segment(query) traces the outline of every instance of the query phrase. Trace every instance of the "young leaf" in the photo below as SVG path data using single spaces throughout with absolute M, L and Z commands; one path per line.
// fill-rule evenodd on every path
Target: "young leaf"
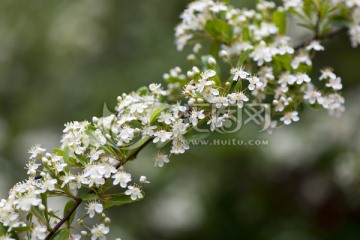
M 286 12 L 282 10 L 278 10 L 274 12 L 272 16 L 273 20 L 274 23 L 279 30 L 279 33 L 283 35 L 287 34 L 286 33 L 286 27 L 287 21 L 286 16 Z
M 242 67 L 240 66 L 244 65 L 245 62 L 247 58 L 250 53 L 250 50 L 247 50 L 242 53 L 241 54 L 236 65 L 238 67 Z
M 86 193 L 81 195 L 81 199 L 85 201 L 96 200 L 100 199 L 98 198 L 100 197 L 96 194 Z
M 232 32 L 232 28 L 230 24 L 220 19 L 211 19 L 206 22 L 205 29 L 209 35 L 211 35 L 214 39 L 219 41 L 222 42 L 229 43 L 231 42 Z
M 53 237 L 52 240 L 67 240 L 69 239 L 70 233 L 69 229 L 62 229 L 58 231 L 57 231 Z
M 148 95 L 149 91 L 150 90 L 146 87 L 144 86 L 140 88 L 137 90 L 137 93 L 141 96 L 143 96 Z
M 74 200 L 69 200 L 71 201 L 68 201 L 64 208 L 64 211 L 63 216 L 65 217 L 71 209 L 76 203 Z M 70 217 L 67 222 L 68 227 L 70 227 L 72 222 L 73 222 L 75 215 L 76 211 L 74 211 Z

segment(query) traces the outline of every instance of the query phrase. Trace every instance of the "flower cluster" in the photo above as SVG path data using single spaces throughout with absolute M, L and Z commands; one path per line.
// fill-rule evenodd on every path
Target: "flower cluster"
M 285 0 L 283 6 L 277 6 L 273 2 L 259 1 L 254 10 L 238 9 L 223 2 L 208 0 L 199 0 L 190 4 L 181 16 L 182 21 L 176 28 L 176 38 L 177 48 L 181 50 L 192 41 L 196 42 L 188 59 L 195 64 L 185 74 L 178 66 L 163 75 L 167 84 L 165 88 L 160 84 L 151 84 L 136 91 L 118 97 L 115 112 L 109 116 L 95 117 L 90 121 L 66 123 L 61 142 L 61 147 L 49 153 L 38 145 L 30 149 L 30 161 L 26 166 L 28 179 L 15 185 L 10 191 L 8 199 L 0 201 L 0 239 L 48 239 L 54 235 L 60 235 L 72 239 L 88 238 L 104 240 L 109 232 L 110 219 L 103 213 L 106 208 L 134 202 L 144 198 L 143 186 L 149 182 L 144 175 L 137 182 L 133 182 L 133 176 L 124 168 L 127 161 L 134 159 L 139 151 L 149 143 L 154 143 L 160 150 L 155 156 L 155 166 L 161 167 L 165 165 L 173 154 L 182 154 L 189 149 L 189 142 L 200 125 L 212 131 L 222 128 L 226 120 L 236 117 L 230 108 L 234 106 L 238 109 L 244 108 L 247 103 L 270 105 L 272 116 L 271 129 L 282 123 L 286 125 L 299 121 L 299 109 L 306 105 L 327 109 L 330 114 L 338 116 L 344 111 L 344 99 L 341 95 L 342 86 L 341 79 L 329 68 L 324 68 L 317 78 L 312 72 L 312 59 L 317 51 L 325 50 L 320 41 L 331 27 L 331 19 L 337 17 L 351 18 L 353 23 L 348 29 L 353 46 L 360 44 L 360 12 L 359 3 L 355 1 L 316 1 L 305 6 L 301 0 Z M 294 45 L 292 38 L 286 35 L 286 18 L 289 13 L 294 15 L 314 32 L 313 40 L 301 45 Z M 56 196 L 67 197 L 69 201 L 61 212 L 48 208 L 47 198 Z M 86 216 L 77 216 L 77 227 L 72 229 L 72 221 L 76 214 L 76 208 L 85 201 Z M 205 47 L 200 44 L 204 38 L 211 43 L 210 52 L 203 54 Z M 100 223 L 93 226 L 87 226 L 86 218 L 98 218 Z M 67 227 L 61 223 L 67 222 Z

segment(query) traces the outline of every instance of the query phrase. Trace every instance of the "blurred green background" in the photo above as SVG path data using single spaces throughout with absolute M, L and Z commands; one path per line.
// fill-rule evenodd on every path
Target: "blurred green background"
M 325 44 L 328 51 L 320 53 L 314 61 L 317 77 L 319 67 L 332 66 L 343 79 L 347 110 L 341 118 L 330 117 L 323 111 L 308 109 L 301 115 L 301 121 L 289 127 L 278 129 L 273 134 L 259 133 L 255 127 L 243 128 L 233 136 L 213 135 L 214 138 L 259 139 L 269 140 L 268 146 L 204 146 L 194 147 L 184 155 L 170 159 L 171 163 L 163 168 L 154 168 L 152 159 L 155 149 L 150 147 L 141 153 L 136 161 L 130 163 L 128 168 L 135 176 L 146 175 L 151 182 L 146 188 L 147 197 L 141 202 L 117 208 L 108 213 L 112 219 L 110 240 L 119 237 L 126 240 L 149 239 L 262 239 L 267 240 L 360 239 L 360 76 L 360 49 L 351 48 L 345 31 Z M 73 1 L 43 1 L 5 0 L 0 3 L 0 198 L 6 198 L 8 190 L 16 183 L 26 177 L 24 167 L 28 158 L 27 149 L 37 142 L 50 149 L 58 146 L 64 123 L 73 120 L 91 120 L 92 116 L 101 116 L 104 102 L 113 109 L 117 96 L 153 82 L 162 82 L 162 74 L 175 66 L 187 67 L 186 53 L 177 53 L 173 41 L 173 29 L 179 21 L 178 17 L 189 1 L 180 0 L 114 1 L 83 0 Z

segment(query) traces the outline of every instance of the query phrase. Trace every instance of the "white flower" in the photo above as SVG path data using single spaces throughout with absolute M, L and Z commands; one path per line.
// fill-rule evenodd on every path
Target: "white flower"
M 41 149 L 40 145 L 37 145 L 33 146 L 33 147 L 28 150 L 30 151 L 28 151 L 31 155 L 29 159 L 33 159 L 37 157 L 37 156 L 41 156 L 43 153 L 44 152 L 47 150 L 42 148 Z
M 16 209 L 23 210 L 21 211 L 29 212 L 32 206 L 39 206 L 41 203 L 41 199 L 37 197 L 34 193 L 29 193 L 27 194 L 22 196 L 15 200 L 14 203 L 16 205 Z
M 210 124 L 210 130 L 213 131 L 214 131 L 216 127 L 217 128 L 221 127 L 225 119 L 224 117 L 221 117 L 215 114 L 213 115 L 212 115 L 210 119 L 207 123 L 208 124 Z
M 309 83 L 311 80 L 309 76 L 305 73 L 297 73 L 296 78 L 297 78 L 296 83 L 300 85 L 301 84 L 304 82 Z
M 185 133 L 187 128 L 188 128 L 189 124 L 185 124 L 183 123 L 183 119 L 179 119 L 177 120 L 173 123 L 171 127 L 172 129 L 172 135 L 175 137 L 181 135 Z
M 130 109 L 130 113 L 135 113 L 135 112 L 139 113 L 143 113 L 146 108 L 148 107 L 147 104 L 143 103 L 135 103 L 137 104 L 133 104 Z
M 236 93 L 232 93 L 228 95 L 229 102 L 230 104 L 234 104 L 237 103 L 237 105 L 240 109 L 241 108 L 244 106 L 244 102 L 246 102 L 250 99 L 242 92 L 238 92 Z
M 191 125 L 196 126 L 198 123 L 198 119 L 204 119 L 205 117 L 204 112 L 203 114 L 204 110 L 199 110 L 199 111 L 195 108 L 193 109 L 192 109 L 189 119 L 189 121 L 193 124 Z
M 143 196 L 140 189 L 138 187 L 132 186 L 128 186 L 128 190 L 125 191 L 126 196 L 127 195 L 130 195 L 131 199 L 134 200 L 138 199 L 143 198 Z
M 147 177 L 145 176 L 140 176 L 139 182 L 145 184 L 146 183 L 150 183 L 147 179 Z
M 216 71 L 208 69 L 209 70 L 206 70 L 202 73 L 201 74 L 202 79 L 208 80 L 208 79 L 213 77 L 216 76 Z
M 286 112 L 283 117 L 280 118 L 280 120 L 284 122 L 284 124 L 288 125 L 291 124 L 292 121 L 297 122 L 295 121 L 299 121 L 298 112 L 296 111 L 292 111 L 294 112 Z
M 174 120 L 175 122 L 175 119 L 173 115 L 169 112 L 161 112 L 159 118 L 158 117 L 158 122 L 163 122 L 168 125 L 170 125 Z
M 168 155 L 163 154 L 160 152 L 156 154 L 155 157 L 155 161 L 154 166 L 163 167 L 165 163 L 169 163 L 169 160 Z
M 129 181 L 130 183 L 131 179 L 131 174 L 125 172 L 121 170 L 120 171 L 116 173 L 111 177 L 114 178 L 113 185 L 116 185 L 120 183 L 120 185 L 122 188 L 126 188 Z
M 153 83 L 149 85 L 149 87 L 150 91 L 157 95 L 166 95 L 166 92 L 162 89 L 161 84 L 157 84 Z
M 266 43 L 263 41 L 261 41 L 260 44 L 255 47 L 253 51 L 249 56 L 255 61 L 257 61 L 258 66 L 262 66 L 264 63 L 265 62 L 271 62 L 272 60 L 272 56 L 275 55 L 276 51 L 271 47 L 266 46 Z
M 205 88 L 205 87 L 210 86 L 215 84 L 215 82 L 213 81 L 209 81 L 206 79 L 200 79 L 198 82 L 198 84 L 196 84 L 196 91 L 201 92 L 203 92 Z
M 287 84 L 292 85 L 297 81 L 297 80 L 296 76 L 293 75 L 289 72 L 285 72 L 281 74 L 278 82 L 280 83 L 282 87 L 285 87 Z
M 159 142 L 159 141 L 164 142 L 168 140 L 172 137 L 172 133 L 170 132 L 168 132 L 164 130 L 161 130 L 154 133 L 154 135 L 155 137 L 153 141 L 154 143 Z
M 27 165 L 26 163 L 26 168 L 24 169 L 28 169 L 27 174 L 30 175 L 35 175 L 36 173 L 36 171 L 40 165 L 41 164 L 37 164 L 36 165 L 35 160 L 31 160 Z
M 349 28 L 349 32 L 351 43 L 353 47 L 357 47 L 360 43 L 360 25 L 355 24 L 353 25 Z
M 158 127 L 154 126 L 146 125 L 147 126 L 143 126 L 142 130 L 141 133 L 142 131 L 142 136 L 152 136 L 154 134 L 154 130 Z
M 170 152 L 176 154 L 182 154 L 186 151 L 185 150 L 189 149 L 189 145 L 185 138 L 181 136 L 182 137 L 177 137 L 173 139 L 172 144 L 172 148 Z
M 100 166 L 99 164 L 98 171 L 98 173 L 103 177 L 108 178 L 112 175 L 110 174 L 117 173 L 117 169 L 111 164 L 110 163 L 111 158 L 109 158 L 109 162 L 103 161 Z
M 98 160 L 100 155 L 106 153 L 102 150 L 98 150 L 98 151 L 94 149 L 92 149 L 90 153 L 90 162 L 92 162 Z
M 336 75 L 334 74 L 332 69 L 330 68 L 324 68 L 326 69 L 322 69 L 321 71 L 321 75 L 319 79 L 319 80 L 328 79 L 336 79 Z
M 283 0 L 285 9 L 288 10 L 290 8 L 292 8 L 296 10 L 302 9 L 303 4 L 303 0 Z
M 329 79 L 329 81 L 330 82 L 326 83 L 326 87 L 330 87 L 334 89 L 335 90 L 341 90 L 342 88 L 341 78 L 339 77 L 338 77 L 334 79 Z
M 250 77 L 246 79 L 249 81 L 248 89 L 252 91 L 253 89 L 254 91 L 255 87 L 261 87 L 263 84 L 258 77 L 254 76 Z
M 320 103 L 323 101 L 322 98 L 322 96 L 320 92 L 314 89 L 310 89 L 306 91 L 305 92 L 303 99 L 304 97 L 304 99 L 309 101 L 310 104 L 315 104 L 316 102 L 316 101 Z
M 273 101 L 273 105 L 275 106 L 274 110 L 278 112 L 280 112 L 284 110 L 287 105 L 289 105 L 289 101 L 290 102 L 293 100 L 290 98 L 286 98 L 283 96 L 281 96 L 279 100 L 275 99 Z
M 210 7 L 210 11 L 215 12 L 213 13 L 218 13 L 222 11 L 227 11 L 228 9 L 228 7 L 223 3 L 217 2 L 219 3 L 215 3 Z
M 87 206 L 87 213 L 88 213 L 90 218 L 93 218 L 95 215 L 95 213 L 100 214 L 103 212 L 103 205 L 99 203 L 95 202 L 90 202 Z
M 37 226 L 36 226 L 33 230 L 31 234 L 31 240 L 42 240 L 46 238 L 47 234 L 47 228 L 45 226 L 41 226 L 39 225 Z
M 247 76 L 251 75 L 248 72 L 244 71 L 245 70 L 242 67 L 238 68 L 232 68 L 231 70 L 231 74 L 235 75 L 233 77 L 233 81 L 238 81 L 239 79 L 243 79 L 247 78 Z
M 294 69 L 297 69 L 300 65 L 301 64 L 303 63 L 309 66 L 313 65 L 312 64 L 312 62 L 308 54 L 304 52 L 300 52 L 297 56 L 295 56 L 291 63 L 291 67 Z
M 96 239 L 102 240 L 106 240 L 106 239 L 105 235 L 109 233 L 109 228 L 103 224 L 101 224 L 94 226 L 91 230 L 91 240 L 98 240 Z
M 324 48 L 320 43 L 319 41 L 315 40 L 311 42 L 306 48 L 306 50 L 311 51 L 309 50 L 322 51 L 324 50 Z
M 76 177 L 72 175 L 69 173 L 64 173 L 66 174 L 62 176 L 61 179 L 63 182 L 61 186 L 62 189 L 66 184 L 67 184 L 74 181 L 75 179 L 76 181 Z
M 122 128 L 119 135 L 118 136 L 118 141 L 119 139 L 118 145 L 121 145 L 123 141 L 124 142 L 128 143 L 134 136 L 134 131 L 136 131 L 132 128 L 128 126 L 126 126 Z

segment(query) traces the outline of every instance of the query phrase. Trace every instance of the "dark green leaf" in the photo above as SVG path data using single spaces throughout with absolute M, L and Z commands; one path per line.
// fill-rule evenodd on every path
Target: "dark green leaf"
M 103 201 L 103 206 L 104 208 L 108 208 L 114 206 L 120 206 L 125 204 L 129 204 L 135 202 L 140 201 L 144 198 L 138 198 L 136 200 L 132 200 L 129 195 L 127 195 L 124 193 L 119 193 L 121 194 L 113 195 L 109 195 L 105 196 L 106 198 L 107 199 Z M 145 196 L 143 191 L 141 191 L 143 197 Z
M 2 223 L 0 221 L 0 236 L 1 236 L 7 233 L 7 227 L 4 227 Z
M 217 41 L 212 41 L 214 42 L 210 45 L 210 49 L 209 53 L 217 60 L 218 60 L 218 56 L 220 49 L 220 43 Z

